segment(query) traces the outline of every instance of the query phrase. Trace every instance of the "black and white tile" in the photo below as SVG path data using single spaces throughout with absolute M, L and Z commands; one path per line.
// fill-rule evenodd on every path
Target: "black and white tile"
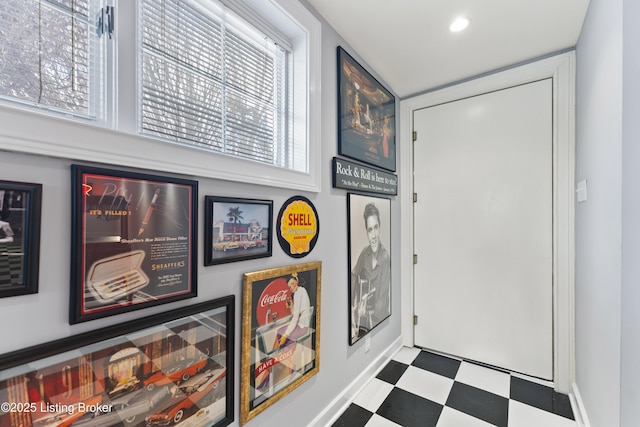
M 14 241 L 14 242 L 8 242 L 0 243 L 0 286 L 22 285 L 23 281 L 22 277 L 23 269 L 22 265 L 24 258 L 22 243 Z
M 403 348 L 362 390 L 347 409 L 332 426 L 337 427 L 411 427 L 415 426 L 429 427 L 577 427 L 568 396 L 556 392 L 549 385 L 532 381 L 526 377 L 451 358 L 414 348 Z

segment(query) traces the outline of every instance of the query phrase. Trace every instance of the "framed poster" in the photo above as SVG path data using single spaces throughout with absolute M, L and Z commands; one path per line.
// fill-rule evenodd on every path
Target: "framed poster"
M 273 202 L 269 200 L 242 199 L 225 197 L 205 196 L 205 265 L 211 265 L 272 256 L 272 230 Z
M 349 252 L 349 320 L 349 344 L 353 345 L 370 331 L 391 315 L 391 254 L 390 250 L 391 234 L 391 203 L 390 199 L 385 198 L 348 193 L 348 226 L 349 234 L 348 238 Z
M 32 347 L 0 356 L 0 425 L 9 427 L 28 426 L 101 426 L 122 425 L 131 426 L 180 425 L 221 427 L 232 423 L 234 416 L 234 295 L 202 303 Z
M 196 296 L 197 181 L 72 165 L 72 270 L 70 324 Z
M 395 113 L 395 97 L 343 49 L 339 46 L 337 50 L 338 76 L 338 121 L 339 125 L 338 138 L 338 153 L 343 155 L 377 167 L 392 171 L 396 171 L 396 136 Z
M 38 293 L 40 239 L 40 229 L 42 185 L 27 183 L 7 181 L 0 181 L 0 297 L 6 297 L 34 293 Z
M 241 387 L 241 403 L 240 418 L 242 425 L 254 417 L 302 384 L 319 371 L 321 261 L 301 264 L 244 274 L 242 342 Z

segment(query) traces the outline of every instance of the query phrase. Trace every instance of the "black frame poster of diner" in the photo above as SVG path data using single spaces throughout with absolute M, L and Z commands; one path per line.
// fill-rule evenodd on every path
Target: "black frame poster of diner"
M 338 154 L 381 168 L 391 171 L 396 171 L 396 136 L 395 113 L 395 97 L 339 45 L 337 51 L 338 75 Z
M 222 427 L 230 424 L 234 417 L 234 340 L 235 296 L 229 296 L 46 343 L 0 356 L 0 426 L 72 426 L 93 427 L 114 425 L 139 426 L 173 425 L 181 422 L 185 425 Z
M 272 240 L 273 202 L 269 200 L 263 200 L 210 196 L 205 196 L 205 266 L 272 256 Z
M 72 164 L 72 270 L 70 323 L 75 323 L 196 296 L 197 242 L 197 181 L 82 166 Z

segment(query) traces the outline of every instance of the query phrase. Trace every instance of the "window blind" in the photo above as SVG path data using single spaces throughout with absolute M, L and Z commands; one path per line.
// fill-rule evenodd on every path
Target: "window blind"
M 90 97 L 97 96 L 90 90 L 95 80 L 92 53 L 97 36 L 90 26 L 89 12 L 90 0 L 3 0 L 0 5 L 0 96 L 9 99 L 38 105 L 49 109 L 87 116 L 93 116 L 95 100 Z
M 158 0 L 144 0 L 141 4 L 142 29 L 141 124 L 142 132 L 179 142 L 269 164 L 287 167 L 284 145 L 287 138 L 285 127 L 287 111 L 285 99 L 286 89 L 282 82 L 286 67 L 288 52 L 240 21 L 217 3 L 201 1 Z

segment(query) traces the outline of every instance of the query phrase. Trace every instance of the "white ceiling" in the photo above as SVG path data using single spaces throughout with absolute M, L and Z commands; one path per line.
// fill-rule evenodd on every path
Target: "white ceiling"
M 367 69 L 384 81 L 389 88 L 402 98 L 444 85 L 576 46 L 588 5 L 588 0 L 307 0 L 315 8 L 350 46 L 348 52 L 364 61 Z M 471 19 L 471 25 L 462 33 L 452 33 L 447 29 L 452 20 L 461 14 Z

